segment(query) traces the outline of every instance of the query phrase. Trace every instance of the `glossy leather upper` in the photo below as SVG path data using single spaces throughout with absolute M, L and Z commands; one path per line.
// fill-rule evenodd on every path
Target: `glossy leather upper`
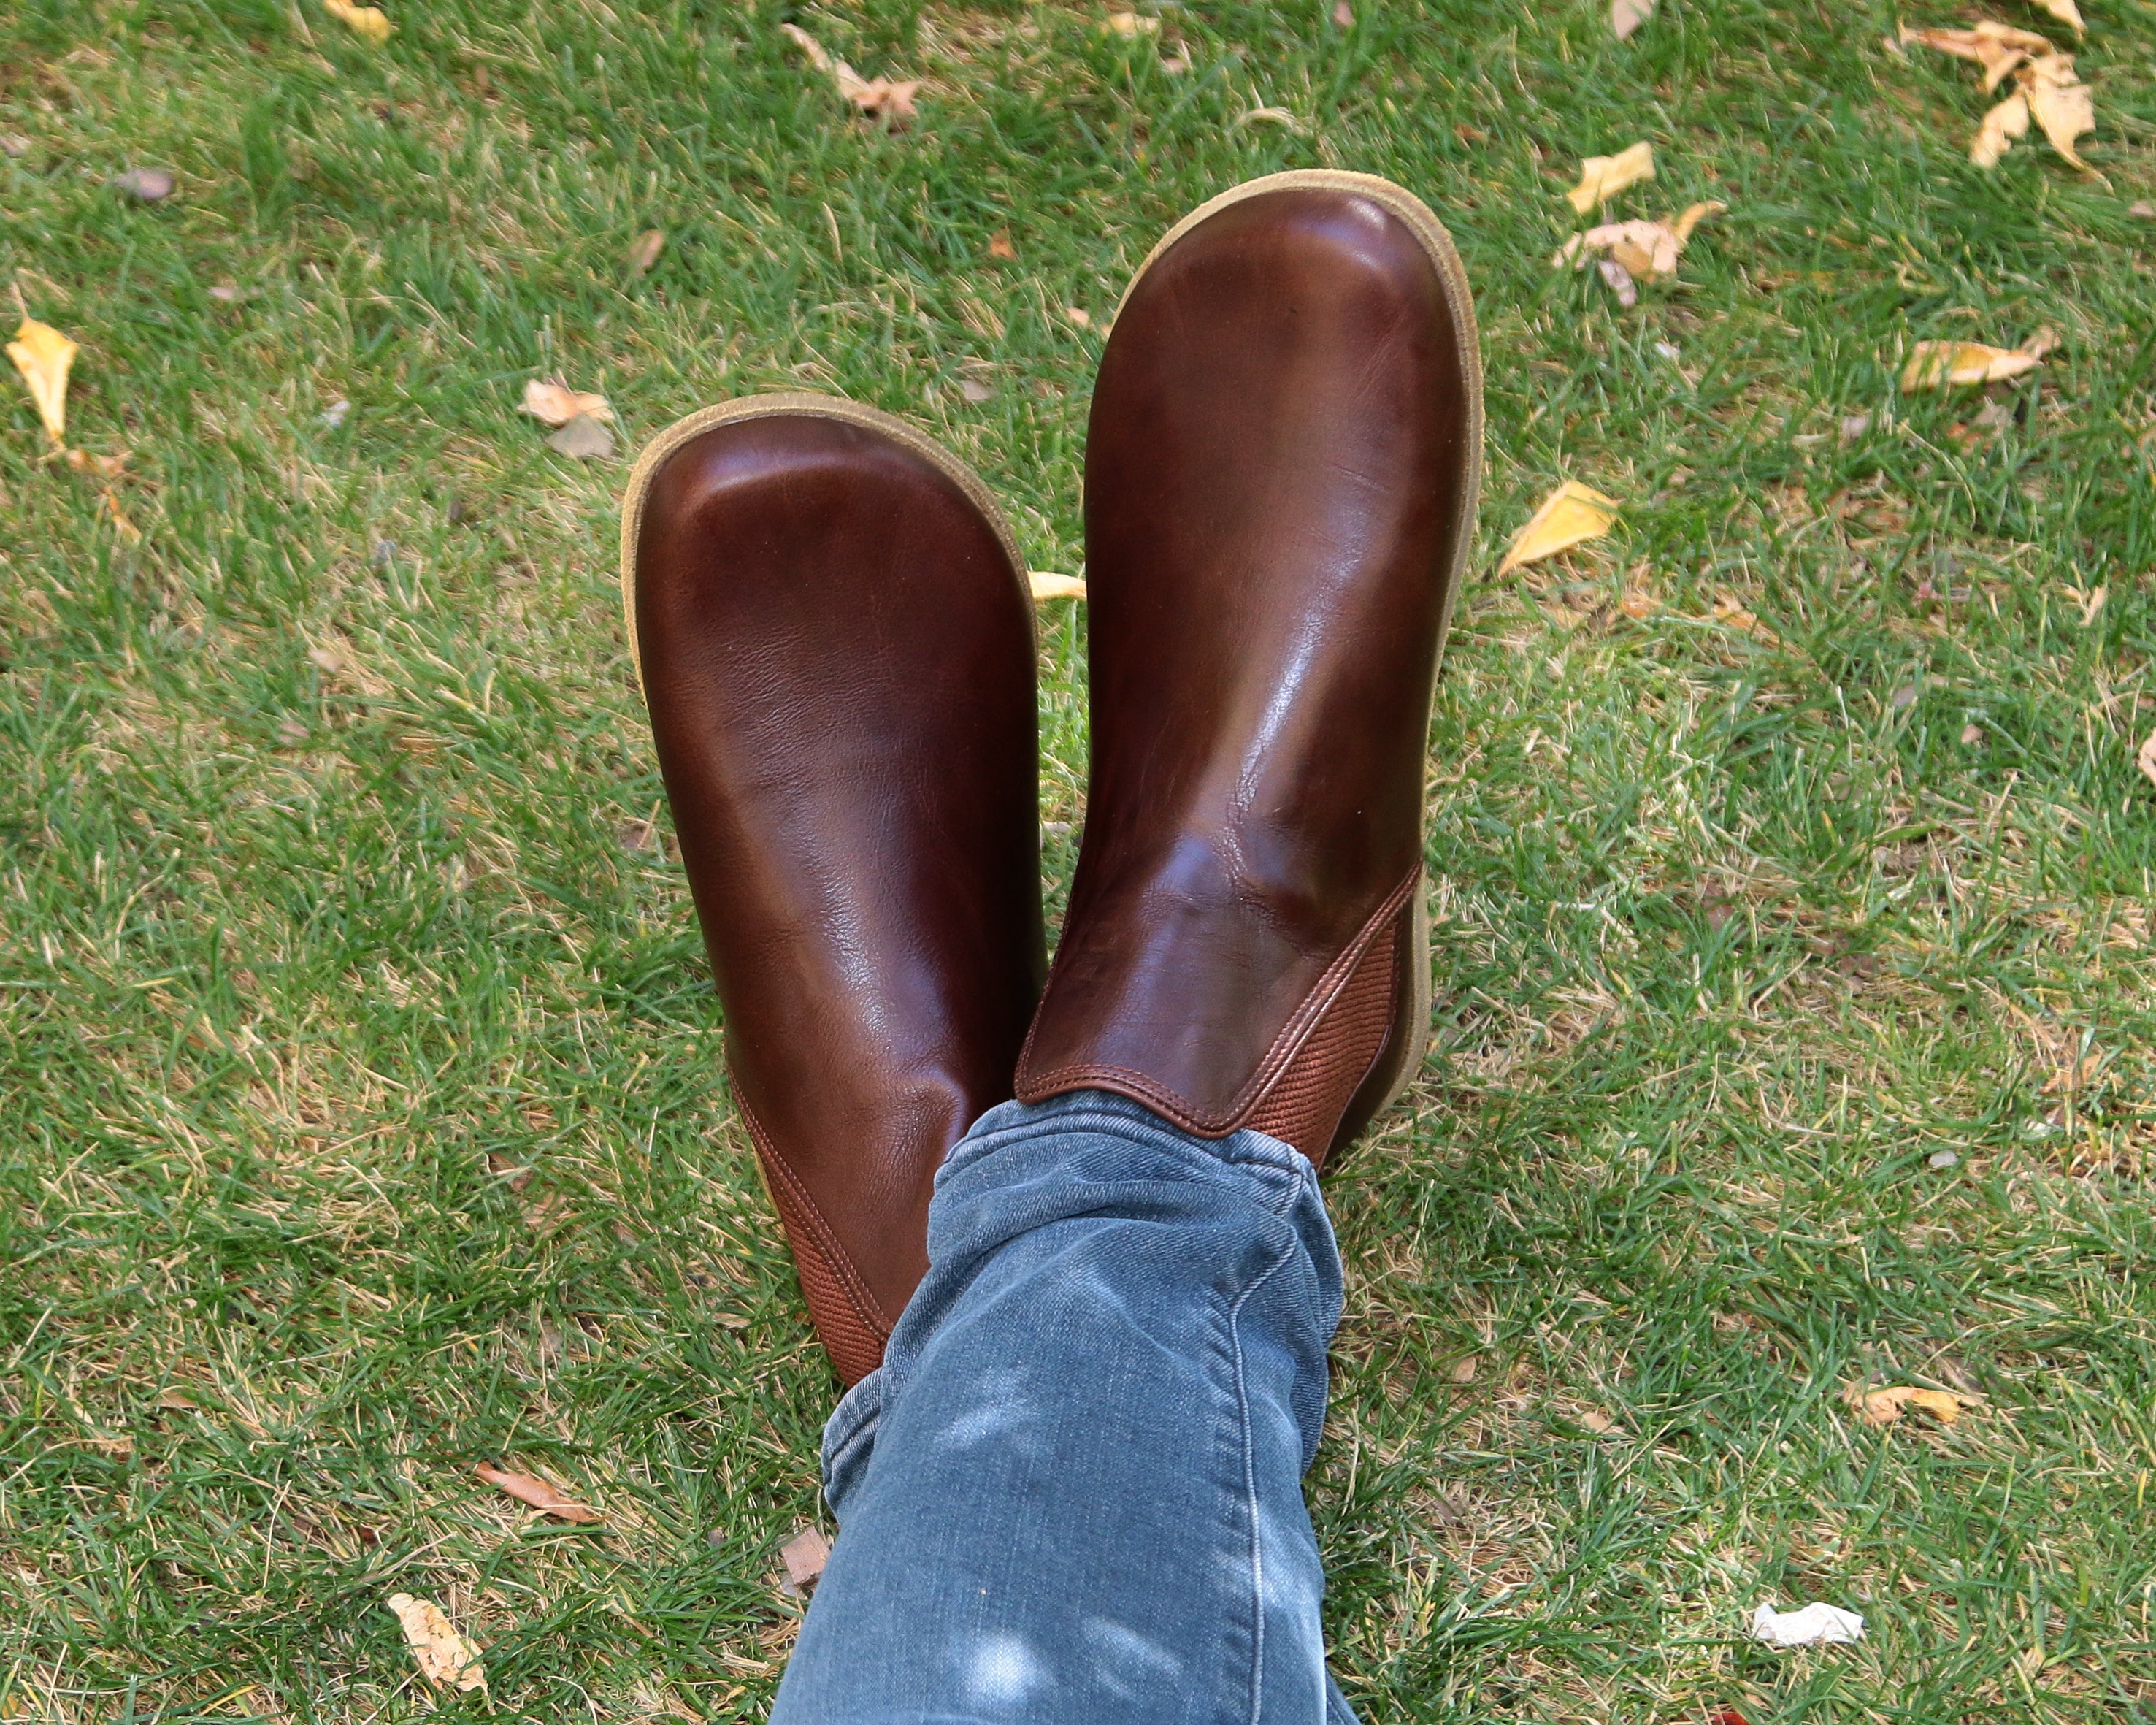
M 723 1007 L 728 1065 L 794 1244 L 819 1327 L 845 1377 L 863 1374 L 926 1268 L 925 1217 L 935 1168 L 976 1117 L 1010 1094 L 1011 1074 L 1045 969 L 1038 872 L 1034 667 L 1030 605 L 1019 570 L 982 509 L 938 464 L 868 424 L 803 411 L 725 422 L 689 439 L 654 474 L 635 536 L 633 594 L 641 666 L 669 800 Z
M 1428 703 L 1464 516 L 1472 507 L 1480 397 L 1471 313 L 1413 226 L 1381 200 L 1336 188 L 1257 191 L 1208 214 L 1147 265 L 1116 317 L 1093 398 L 1085 476 L 1093 749 L 1086 823 L 1062 943 L 1017 1079 L 1026 1100 L 1091 1084 L 1132 1095 L 1199 1132 L 1222 1133 L 1245 1121 L 1307 1018 L 1314 989 L 1418 870 Z

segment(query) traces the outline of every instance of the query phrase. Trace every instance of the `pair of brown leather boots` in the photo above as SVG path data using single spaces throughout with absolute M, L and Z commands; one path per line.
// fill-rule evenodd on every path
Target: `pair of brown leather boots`
M 1207 203 L 1166 235 L 1131 284 L 1106 343 L 1091 407 L 1085 487 L 1092 759 L 1084 836 L 1061 943 L 1048 971 L 1040 898 L 1034 618 L 1024 563 L 983 482 L 923 435 L 880 412 L 818 395 L 752 397 L 691 415 L 646 450 L 630 482 L 623 528 L 624 601 L 683 856 L 723 1002 L 729 1070 L 820 1337 L 848 1383 L 869 1372 L 927 1264 L 926 1218 L 935 1170 L 973 1120 L 997 1102 L 1091 1089 L 1121 1093 L 1204 1137 L 1255 1127 L 1322 1161 L 1404 1088 L 1424 1051 L 1429 1006 L 1421 829 L 1426 725 L 1438 657 L 1471 533 L 1480 465 L 1481 364 L 1466 281 L 1445 229 L 1411 194 L 1367 175 L 1298 172 L 1254 181 Z

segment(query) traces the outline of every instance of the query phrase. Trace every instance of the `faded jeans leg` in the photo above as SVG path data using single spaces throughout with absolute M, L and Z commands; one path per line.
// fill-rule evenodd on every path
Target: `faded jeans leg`
M 1323 1425 L 1327 1349 L 1342 1300 L 1338 1254 L 1310 1164 L 1289 1146 L 1253 1131 L 1203 1141 L 1120 1097 L 1085 1091 L 1037 1106 L 1006 1103 L 982 1117 L 941 1171 L 930 1213 L 931 1271 L 893 1332 L 885 1365 L 844 1398 L 824 1437 L 824 1480 L 841 1532 L 779 1690 L 773 1725 L 1352 1725 L 1353 1716 L 1325 1671 L 1321 1635 L 1322 1568 L 1300 1486 Z

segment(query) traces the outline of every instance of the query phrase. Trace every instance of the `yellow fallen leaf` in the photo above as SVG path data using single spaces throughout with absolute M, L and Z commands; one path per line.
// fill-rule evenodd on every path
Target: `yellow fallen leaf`
M 603 396 L 592 393 L 574 391 L 557 381 L 534 379 L 527 382 L 521 409 L 551 426 L 561 427 L 579 416 L 602 420 L 613 420 L 610 406 Z
M 2078 33 L 2085 31 L 2085 22 L 2075 0 L 2031 0 L 2040 9 L 2068 24 Z
M 1500 575 L 1524 564 L 1538 561 L 1607 533 L 1621 506 L 1614 500 L 1575 481 L 1567 481 L 1552 492 L 1512 540 L 1498 569 Z
M 2018 91 L 1988 111 L 1970 147 L 1970 161 L 1984 168 L 1994 167 L 2010 147 L 2011 140 L 2025 136 L 2030 124 L 2030 111 L 2025 95 Z
M 1700 220 L 1727 207 L 1717 201 L 1692 204 L 1680 214 L 1660 221 L 1635 220 L 1596 226 L 1568 239 L 1552 257 L 1553 266 L 1579 258 L 1583 251 L 1604 251 L 1634 277 L 1656 278 L 1675 275 L 1679 257 Z
M 2030 61 L 2015 74 L 2030 114 L 2056 152 L 2075 167 L 2088 171 L 2088 165 L 2074 147 L 2074 139 L 2094 129 L 2092 93 L 2076 75 L 2071 55 L 2056 54 Z
M 2017 349 L 2005 349 L 1972 342 L 1925 341 L 1916 342 L 1901 378 L 1902 387 L 1908 389 L 1976 385 L 2010 379 L 2031 370 L 2041 363 L 2040 358 Z
M 20 325 L 16 340 L 8 344 L 7 352 L 28 388 L 49 437 L 56 445 L 64 442 L 65 399 L 69 371 L 79 346 L 51 327 L 26 317 Z
M 1121 11 L 1110 14 L 1102 23 L 1101 28 L 1129 40 L 1140 35 L 1158 34 L 1161 21 L 1156 17 L 1144 17 L 1130 11 Z
M 1028 578 L 1032 597 L 1036 600 L 1065 598 L 1084 600 L 1087 595 L 1087 584 L 1084 579 L 1060 573 L 1037 570 L 1029 572 Z
M 1691 204 L 1670 223 L 1681 247 L 1686 244 L 1700 220 L 1709 215 L 1725 212 L 1728 206 L 1718 200 L 1711 200 Z
M 1954 1424 L 1965 1408 L 1979 1405 L 1979 1398 L 1941 1391 L 1903 1386 L 1868 1390 L 1859 1385 L 1851 1385 L 1845 1396 L 1848 1404 L 1871 1424 L 1883 1428 L 1898 1422 L 1906 1408 L 1912 1406 L 1935 1417 L 1942 1424 Z
M 1581 183 L 1567 195 L 1576 212 L 1584 215 L 1631 184 L 1653 178 L 1656 172 L 1650 143 L 1642 141 L 1611 157 L 1591 157 L 1583 162 Z
M 2019 64 L 2033 57 L 2052 54 L 2054 44 L 2038 33 L 1985 20 L 1969 28 L 1901 28 L 1898 39 L 1904 44 L 1915 44 L 1976 62 L 1984 68 L 1984 90 L 1994 90 Z
M 567 1497 L 549 1482 L 538 1476 L 481 1464 L 475 1468 L 476 1476 L 514 1498 L 562 1520 L 580 1524 L 598 1523 L 603 1518 L 598 1511 Z
M 388 16 L 377 7 L 352 4 L 349 0 L 323 0 L 326 11 L 376 47 L 385 45 L 394 28 Z
M 402 1593 L 391 1596 L 387 1605 L 398 1619 L 409 1648 L 423 1675 L 435 1686 L 450 1686 L 461 1692 L 485 1689 L 486 1680 L 478 1650 L 454 1628 L 444 1613 L 435 1604 Z

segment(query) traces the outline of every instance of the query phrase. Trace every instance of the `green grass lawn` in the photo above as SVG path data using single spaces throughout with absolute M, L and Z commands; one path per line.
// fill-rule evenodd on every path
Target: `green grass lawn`
M 612 546 L 625 461 L 572 461 L 516 406 L 534 376 L 608 395 L 627 453 L 678 415 L 735 393 L 807 386 L 856 395 L 942 436 L 1002 493 L 1034 568 L 1079 570 L 1078 486 L 1089 376 L 1126 274 L 1186 208 L 1255 173 L 1325 164 L 1392 175 L 1451 224 L 1478 291 L 1489 373 L 1491 485 L 1432 734 L 1437 1043 L 1410 1099 L 1330 1182 L 1350 1275 L 1327 1443 L 1312 1480 L 1340 1676 L 1372 1721 L 2085 1722 L 2156 1719 L 2156 1287 L 2148 1179 L 2156 1163 L 2156 792 L 2133 762 L 2156 721 L 2156 5 L 2088 0 L 2089 177 L 2030 136 L 1988 175 L 1964 156 L 1986 103 L 1974 66 L 1886 41 L 1897 23 L 2061 26 L 2019 0 L 1673 0 L 1624 44 L 1593 0 L 1527 8 L 1450 0 L 1160 4 L 1158 34 L 1106 32 L 1106 5 L 404 1 L 377 50 L 307 0 L 13 0 L 0 19 L 0 317 L 26 312 L 80 340 L 69 442 L 131 460 L 114 518 L 97 480 L 53 461 L 26 391 L 0 376 L 0 1721 L 397 1721 L 429 1708 L 387 1597 L 433 1598 L 483 1647 L 492 1689 L 436 1711 L 551 1722 L 760 1717 L 796 1623 L 773 1548 L 819 1511 L 814 1439 L 835 1395 L 719 1074 L 719 1025 L 617 615 Z M 1553 270 L 1580 159 L 1647 138 L 1661 165 L 1611 215 L 1728 203 L 1630 312 L 1594 273 Z M 1083 608 L 1043 607 L 1043 812 L 1057 908 L 1084 811 Z M 1985 391 L 1904 395 L 1896 375 L 1916 339 L 2019 342 L 2049 327 L 2060 344 L 2030 377 Z M 1624 502 L 1608 539 L 1497 579 L 1504 541 L 1565 477 Z M 903 136 L 857 123 L 779 33 L 791 19 L 868 75 L 930 80 Z M 1818 1599 L 1866 1613 L 1862 1645 L 1778 1654 L 1743 1637 L 1752 1606 Z M 1924 1384 L 1982 1396 L 1957 1424 L 1867 1425 L 1843 1401 L 1852 1384 Z M 587 1528 L 537 1520 L 472 1476 L 501 1458 L 548 1474 L 605 1511 Z M 108 183 L 142 163 L 175 170 L 175 195 L 142 204 Z

